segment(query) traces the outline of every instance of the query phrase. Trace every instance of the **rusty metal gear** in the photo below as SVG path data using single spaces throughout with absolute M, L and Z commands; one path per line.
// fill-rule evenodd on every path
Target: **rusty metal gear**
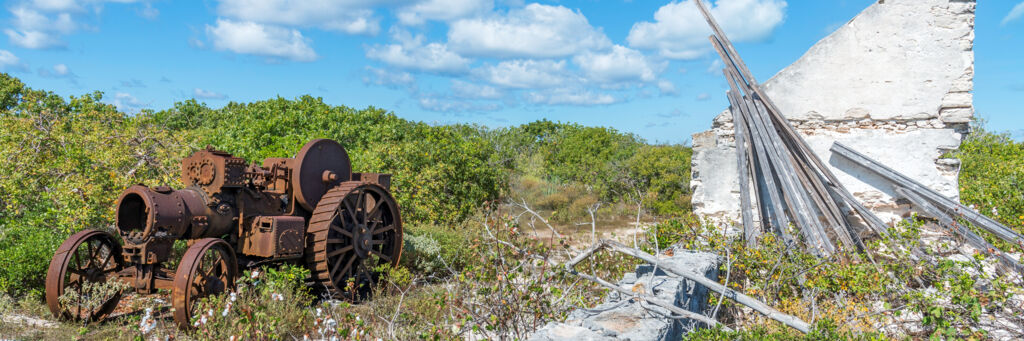
M 402 243 L 402 227 L 398 204 L 385 188 L 373 183 L 350 181 L 341 184 L 327 191 L 314 210 L 307 233 L 311 238 L 306 251 L 307 263 L 311 269 L 311 275 L 318 288 L 326 288 L 328 295 L 355 300 L 365 297 L 378 276 L 373 271 L 379 264 L 397 265 L 401 255 Z
M 111 234 L 97 230 L 84 230 L 71 236 L 60 245 L 50 263 L 45 286 L 46 290 L 46 302 L 51 312 L 58 318 L 74 320 L 97 320 L 107 315 L 115 309 L 120 299 L 120 291 L 105 297 L 101 297 L 97 300 L 89 296 L 88 288 L 83 288 L 83 284 L 104 282 L 117 279 L 117 274 L 124 266 L 121 246 Z M 70 290 L 79 294 L 64 300 L 60 299 Z
M 173 318 L 180 328 L 186 329 L 191 327 L 191 320 L 195 313 L 196 304 L 206 297 L 222 293 L 234 288 L 234 281 L 237 276 L 237 262 L 235 254 L 231 247 L 224 240 L 216 238 L 205 238 L 197 241 L 187 249 L 177 269 L 173 284 L 172 296 Z

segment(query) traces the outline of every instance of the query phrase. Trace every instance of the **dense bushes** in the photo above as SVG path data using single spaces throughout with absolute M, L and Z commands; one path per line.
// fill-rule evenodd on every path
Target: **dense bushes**
M 1024 233 L 1024 164 L 1024 143 L 1013 142 L 1007 134 L 996 134 L 981 128 L 976 128 L 953 155 L 961 160 L 961 171 L 959 180 L 961 200 L 964 204 L 973 205 L 980 211 L 1009 226 L 1013 227 L 1019 232 Z
M 16 78 L 0 73 L 0 172 L 0 292 L 40 294 L 45 268 L 53 251 L 70 233 L 87 228 L 113 228 L 113 202 L 124 188 L 136 184 L 179 186 L 179 159 L 209 144 L 254 162 L 267 157 L 291 157 L 308 139 L 329 137 L 342 143 L 350 154 L 354 171 L 394 173 L 393 188 L 407 226 L 428 225 L 444 229 L 458 224 L 509 192 L 510 184 L 527 174 L 544 183 L 548 195 L 566 188 L 578 189 L 573 201 L 550 201 L 553 210 L 580 212 L 588 203 L 621 201 L 654 193 L 644 204 L 662 213 L 679 212 L 688 204 L 685 196 L 689 171 L 689 149 L 681 146 L 648 146 L 635 136 L 608 129 L 542 121 L 511 128 L 491 129 L 469 125 L 436 126 L 404 120 L 387 111 L 371 107 L 361 110 L 325 104 L 319 97 L 303 96 L 293 100 L 278 98 L 250 103 L 231 103 L 217 110 L 190 99 L 166 110 L 128 115 L 103 102 L 100 92 L 65 99 L 53 93 L 31 89 Z
M 176 177 L 177 163 L 183 149 L 179 137 L 116 111 L 112 106 L 100 103 L 101 94 L 96 93 L 65 100 L 52 93 L 28 89 L 16 79 L 0 74 L 0 86 L 5 92 L 0 95 L 4 108 L 0 113 L 0 186 L 0 292 L 27 292 L 38 294 L 42 289 L 42 277 L 53 251 L 71 232 L 87 228 L 107 228 L 112 225 L 113 202 L 122 189 L 133 183 L 148 182 L 174 183 Z

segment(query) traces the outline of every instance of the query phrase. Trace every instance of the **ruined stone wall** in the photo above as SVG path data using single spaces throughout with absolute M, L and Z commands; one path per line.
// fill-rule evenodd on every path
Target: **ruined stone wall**
M 828 164 L 839 179 L 853 194 L 886 221 L 897 218 L 906 208 L 897 205 L 889 188 L 883 182 L 828 151 L 833 141 L 839 141 L 954 199 L 958 197 L 957 175 L 959 167 L 958 160 L 942 158 L 943 154 L 958 147 L 973 115 L 973 49 L 975 0 L 886 0 L 871 5 L 852 20 L 816 44 L 798 60 L 764 83 L 765 90 L 819 157 Z M 737 166 L 731 113 L 726 111 L 714 119 L 712 130 L 693 135 L 693 205 L 696 213 L 718 221 L 739 220 L 740 210 Z

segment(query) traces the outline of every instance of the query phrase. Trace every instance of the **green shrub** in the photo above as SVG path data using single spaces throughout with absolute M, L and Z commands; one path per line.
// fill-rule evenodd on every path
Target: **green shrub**
M 184 149 L 179 137 L 141 120 L 117 111 L 113 106 L 101 103 L 102 95 L 98 93 L 64 99 L 52 93 L 27 88 L 19 81 L 5 74 L 0 74 L 0 88 L 4 108 L 0 113 L 0 165 L 0 291 L 17 294 L 40 295 L 47 265 L 56 247 L 71 233 L 89 228 L 110 228 L 113 224 L 113 202 L 124 188 L 136 183 L 163 184 L 177 184 L 177 163 Z
M 209 297 L 200 302 L 197 311 L 201 314 L 193 318 L 195 329 L 193 336 L 202 339 L 228 340 L 232 338 L 239 339 L 301 339 L 306 330 L 318 322 L 314 313 L 309 308 L 314 298 L 304 283 L 304 279 L 308 277 L 309 271 L 303 266 L 286 265 L 278 267 L 263 267 L 258 270 L 244 272 L 237 282 L 237 290 L 232 293 Z M 326 336 L 335 335 L 336 331 L 330 330 Z
M 967 137 L 960 147 L 953 155 L 961 161 L 959 181 L 961 201 L 966 205 L 972 205 L 981 213 L 989 216 L 1014 229 L 1020 233 L 1024 232 L 1024 179 L 1024 143 L 1015 142 L 1006 134 L 996 134 L 977 126 Z

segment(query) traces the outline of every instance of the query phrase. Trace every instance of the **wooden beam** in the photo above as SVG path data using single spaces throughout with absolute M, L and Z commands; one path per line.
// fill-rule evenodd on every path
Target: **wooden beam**
M 981 228 L 1006 241 L 1024 248 L 1024 236 L 1014 231 L 992 219 L 946 197 L 916 181 L 836 141 L 829 150 L 878 175 L 887 180 L 894 186 L 902 187 L 919 195 L 941 209 L 953 212 Z

